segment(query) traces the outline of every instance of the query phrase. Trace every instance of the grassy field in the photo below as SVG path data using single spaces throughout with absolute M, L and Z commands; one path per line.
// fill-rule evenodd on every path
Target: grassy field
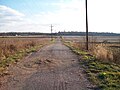
M 109 37 L 105 36 L 107 37 L 103 36 L 90 36 L 89 39 L 89 53 L 91 53 L 91 54 L 96 56 L 97 58 L 98 59 L 106 62 L 106 61 L 110 62 L 108 61 L 116 63 L 120 63 L 120 40 L 119 36 L 113 36 Z M 85 48 L 85 37 L 81 36 L 82 37 L 64 37 L 64 40 L 67 42 L 73 42 L 71 43 L 75 45 L 72 45 L 78 48 L 78 49 L 85 50 L 86 46 Z
M 80 63 L 85 69 L 85 73 L 87 74 L 88 78 L 93 84 L 97 85 L 99 89 L 104 90 L 120 90 L 120 58 L 120 45 L 119 38 L 111 37 L 112 38 L 107 37 L 104 39 L 103 37 L 100 37 L 96 40 L 92 36 L 91 38 L 93 38 L 89 43 L 89 51 L 86 51 L 85 48 L 84 38 L 78 39 L 81 37 L 64 37 L 63 40 L 65 45 L 66 45 L 72 49 L 73 51 L 81 56 Z M 113 41 L 114 38 L 114 40 L 116 40 L 117 41 Z M 101 41 L 98 40 L 99 38 Z M 110 40 L 108 42 L 108 39 Z M 89 39 L 90 41 L 90 37 Z M 102 40 L 100 39 L 102 38 Z M 105 41 L 106 39 L 107 41 Z M 111 39 L 111 43 L 110 41 Z
M 6 73 L 4 73 L 4 72 L 7 66 L 8 67 L 10 64 L 18 62 L 19 60 L 29 53 L 37 51 L 37 49 L 38 49 L 43 46 L 49 43 L 50 43 L 50 38 L 20 38 L 11 37 L 7 38 L 0 38 L 0 76 L 1 76 Z
M 89 36 L 89 41 L 92 42 L 103 42 L 107 40 L 107 42 L 119 42 L 120 44 L 120 36 Z M 67 40 L 69 40 L 77 42 L 85 42 L 85 36 L 65 36 L 63 37 Z

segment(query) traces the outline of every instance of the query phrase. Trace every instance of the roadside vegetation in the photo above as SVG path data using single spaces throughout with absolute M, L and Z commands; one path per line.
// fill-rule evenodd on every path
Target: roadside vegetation
M 4 75 L 9 73 L 6 72 L 6 68 L 11 64 L 17 63 L 17 62 L 25 56 L 32 52 L 35 52 L 43 46 L 49 43 L 51 43 L 50 40 L 50 38 L 15 38 L 11 37 L 13 38 L 0 38 L 0 76 L 4 76 Z
M 119 42 L 117 43 L 110 43 L 104 42 L 100 43 L 96 43 L 96 41 L 90 43 L 89 46 L 89 51 L 86 51 L 85 48 L 85 43 L 81 43 L 77 41 L 69 39 L 69 40 L 64 38 L 62 39 L 65 45 L 69 47 L 73 51 L 79 55 L 80 55 L 80 63 L 85 69 L 85 73 L 87 74 L 88 78 L 92 83 L 93 81 L 93 84 L 97 85 L 100 90 L 120 90 L 120 64 L 119 66 L 120 62 L 120 46 Z

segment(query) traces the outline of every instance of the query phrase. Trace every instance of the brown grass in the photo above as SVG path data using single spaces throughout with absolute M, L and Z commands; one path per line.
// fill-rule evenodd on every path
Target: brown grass
M 98 58 L 96 59 L 106 62 L 113 62 L 119 64 L 120 62 L 120 44 L 111 44 L 107 43 L 105 44 L 96 44 L 98 45 L 95 44 L 93 48 L 93 49 L 90 50 L 92 53 L 93 54 Z
M 113 62 L 119 64 L 120 62 L 120 44 L 118 43 L 113 43 L 115 42 L 109 43 L 97 42 L 97 39 L 92 38 L 90 41 L 91 41 L 89 44 L 89 52 L 93 55 L 95 55 L 98 60 L 105 62 Z M 84 38 L 83 41 L 81 40 L 70 38 L 64 38 L 65 41 L 70 42 L 71 42 L 72 46 L 75 46 L 73 47 L 77 48 L 81 50 L 85 50 L 86 46 L 85 48 L 85 42 Z
M 10 56 L 11 55 L 12 55 L 21 50 L 29 49 L 30 48 L 38 45 L 42 45 L 49 41 L 49 39 L 47 38 L 42 39 L 44 38 L 0 38 L 0 60 L 2 60 Z
M 93 49 L 92 52 L 97 58 L 98 59 L 104 61 L 113 61 L 113 52 L 109 50 L 107 50 L 107 47 L 103 47 L 102 45 L 99 45 Z

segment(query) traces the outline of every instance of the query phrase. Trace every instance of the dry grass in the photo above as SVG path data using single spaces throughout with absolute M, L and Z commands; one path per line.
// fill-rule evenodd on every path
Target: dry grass
M 119 64 L 120 62 L 120 46 L 119 42 L 117 43 L 111 42 L 113 43 L 108 43 L 98 42 L 96 38 L 92 38 L 91 40 L 90 38 L 91 43 L 89 43 L 89 52 L 93 55 L 95 55 L 98 60 L 105 62 L 113 62 Z M 83 37 L 83 40 L 79 40 L 75 38 L 76 39 L 72 38 L 64 38 L 64 40 L 71 43 L 71 45 L 78 49 L 83 50 L 85 50 L 86 46 L 85 48 L 85 41 Z
M 41 45 L 49 41 L 49 39 L 47 38 L 42 39 L 44 38 L 0 38 L 0 60 L 6 59 L 7 58 L 11 55 L 12 55 L 21 50 L 29 49 L 29 48 L 39 45 Z
M 97 58 L 98 59 L 104 61 L 113 61 L 113 55 L 112 51 L 108 50 L 107 51 L 107 47 L 103 47 L 102 45 L 99 45 L 93 49 L 92 52 Z
M 106 44 L 102 43 L 103 44 L 97 43 L 90 43 L 89 48 L 89 52 L 87 52 L 84 50 L 85 46 L 84 44 L 84 49 L 80 42 L 76 42 L 71 40 L 69 41 L 64 39 L 64 44 L 70 48 L 71 48 L 71 50 L 79 55 L 80 55 L 81 59 L 80 58 L 80 63 L 83 67 L 85 72 L 86 72 L 87 75 L 89 80 L 94 84 L 96 85 L 96 90 L 119 90 L 120 88 L 120 64 L 119 66 L 120 60 L 120 44 L 116 44 L 104 43 Z
M 98 60 L 105 62 L 111 62 L 119 64 L 120 62 L 120 44 L 111 44 L 107 43 L 109 44 L 105 43 L 107 44 L 99 44 L 95 45 L 97 44 L 93 45 L 93 49 L 90 50 L 93 55 L 95 55 Z

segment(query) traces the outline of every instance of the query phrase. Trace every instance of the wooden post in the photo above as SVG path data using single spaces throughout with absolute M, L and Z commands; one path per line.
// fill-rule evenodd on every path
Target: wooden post
M 88 47 L 88 17 L 87 13 L 88 15 L 87 4 L 87 0 L 85 0 L 86 12 L 86 50 L 90 49 Z

